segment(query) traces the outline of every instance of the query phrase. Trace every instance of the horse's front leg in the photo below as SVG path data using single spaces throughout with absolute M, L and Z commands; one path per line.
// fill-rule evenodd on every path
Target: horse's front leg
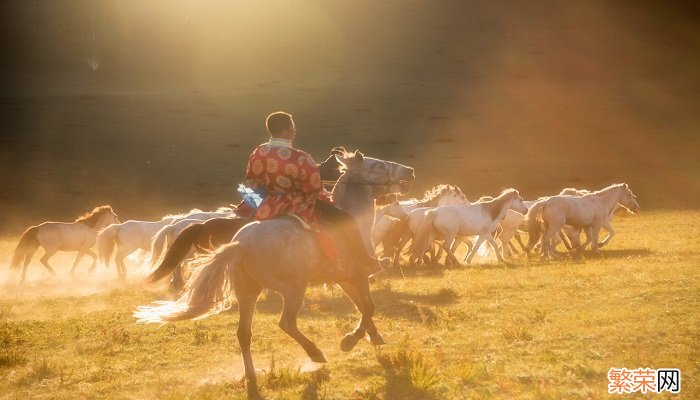
M 601 227 L 600 225 L 596 225 L 596 226 L 591 227 L 591 248 L 594 254 L 598 255 L 599 257 L 601 253 L 599 249 L 598 242 Z
M 600 243 L 598 245 L 599 248 L 605 246 L 612 238 L 616 233 L 615 231 L 609 222 L 605 222 L 602 227 L 608 231 L 608 236 Z
M 70 272 L 71 275 L 74 275 L 75 268 L 76 268 L 80 260 L 86 253 L 84 250 L 79 250 L 77 254 L 71 269 Z
M 279 327 L 291 337 L 300 344 L 312 361 L 320 363 L 326 363 L 327 359 L 320 349 L 307 337 L 297 328 L 297 317 L 302 304 L 306 286 L 300 286 L 286 285 L 287 290 L 282 293 L 284 301 L 283 311 L 279 323 Z
M 500 262 L 504 262 L 503 255 L 502 257 L 501 251 L 502 253 L 502 248 L 497 245 L 496 241 L 493 237 L 491 233 L 485 235 L 487 239 L 485 239 L 492 247 L 496 256 L 498 261 Z
M 467 256 L 466 261 L 467 264 L 471 264 L 471 262 L 474 256 L 482 244 L 485 240 L 485 236 L 480 234 L 477 239 L 477 240 L 472 248 L 469 252 Z
M 51 274 L 52 274 L 55 278 L 56 274 L 54 270 L 51 266 L 48 261 L 57 251 L 58 250 L 52 249 L 46 249 L 45 254 L 41 257 L 40 261 Z
M 384 340 L 377 330 L 376 326 L 372 320 L 375 310 L 375 306 L 370 294 L 368 279 L 361 277 L 357 277 L 350 281 L 339 282 L 339 284 L 344 291 L 353 302 L 358 310 L 361 314 L 361 318 L 357 325 L 353 331 L 345 335 L 341 342 L 341 350 L 346 351 L 352 350 L 356 345 L 360 339 L 364 337 L 367 332 L 373 345 L 379 345 L 385 344 Z
M 97 256 L 92 250 L 88 249 L 86 252 L 86 254 L 90 256 L 93 260 L 91 265 L 88 271 L 90 273 L 92 273 L 95 269 L 97 265 Z
M 397 247 L 395 251 L 393 262 L 394 267 L 400 267 L 401 253 L 409 240 L 410 240 L 410 236 L 406 235 L 402 235 L 402 236 Z

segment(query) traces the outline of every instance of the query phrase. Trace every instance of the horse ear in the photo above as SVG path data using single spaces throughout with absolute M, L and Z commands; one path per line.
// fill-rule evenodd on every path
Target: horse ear
M 346 154 L 347 153 L 346 149 L 342 146 L 336 146 L 338 147 L 333 147 L 330 152 L 331 155 L 340 156 L 342 156 Z
M 357 162 L 363 162 L 364 159 L 364 155 L 358 150 L 356 150 L 354 154 L 354 157 Z

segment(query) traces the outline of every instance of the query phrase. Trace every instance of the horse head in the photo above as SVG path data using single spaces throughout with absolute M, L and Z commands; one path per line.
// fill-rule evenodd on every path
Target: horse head
M 415 177 L 413 168 L 398 163 L 365 156 L 358 150 L 354 152 L 349 152 L 342 148 L 334 148 L 332 153 L 343 166 L 344 174 L 346 177 L 346 183 L 353 183 L 373 186 L 375 195 L 378 196 L 390 193 L 395 193 L 406 194 L 410 189 Z
M 636 197 L 627 184 L 625 183 L 621 185 L 622 190 L 623 189 L 619 199 L 617 202 L 631 213 L 634 214 L 640 211 L 641 207 L 637 201 Z
M 510 209 L 524 215 L 528 213 L 528 207 L 524 203 L 523 199 L 517 190 L 513 189 L 509 189 L 507 194 L 511 197 Z
M 332 152 L 331 154 L 327 159 L 322 162 L 318 164 L 320 170 L 321 180 L 329 182 L 333 182 L 337 181 L 342 174 L 341 169 L 343 166 Z

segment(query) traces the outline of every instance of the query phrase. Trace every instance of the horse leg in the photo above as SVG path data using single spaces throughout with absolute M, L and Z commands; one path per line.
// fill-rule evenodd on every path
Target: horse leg
M 71 275 L 74 275 L 74 271 L 80 260 L 86 253 L 84 250 L 79 250 L 77 255 L 75 259 L 71 269 L 70 272 Z
M 459 267 L 459 262 L 454 253 L 459 244 L 459 241 L 456 236 L 455 237 L 449 238 L 444 241 L 443 246 L 447 254 L 446 256 L 445 265 L 446 267 L 448 264 L 448 259 L 450 265 L 455 264 Z
M 405 236 L 402 236 L 398 245 L 395 252 L 393 263 L 395 267 L 401 266 L 400 265 L 401 253 L 406 245 L 410 238 L 408 235 L 403 235 Z
M 523 252 L 527 253 L 528 251 L 528 250 L 525 244 L 523 243 L 522 238 L 520 232 L 516 230 L 515 235 L 515 237 Z
M 236 269 L 233 281 L 234 291 L 239 307 L 239 322 L 237 330 L 237 336 L 241 350 L 241 355 L 243 359 L 245 376 L 247 383 L 247 393 L 249 399 L 255 399 L 260 398 L 258 391 L 254 365 L 251 352 L 252 324 L 257 299 L 261 291 L 261 286 L 254 281 L 240 269 Z
M 501 262 L 505 262 L 501 253 L 502 249 L 498 247 L 496 241 L 491 234 L 487 234 L 485 239 L 492 247 L 496 255 L 498 261 Z
M 561 229 L 548 224 L 545 224 L 545 229 L 542 240 L 542 248 L 543 252 L 542 257 L 545 258 L 553 258 L 555 255 L 552 243 L 552 240 L 555 234 L 557 234 Z
M 90 256 L 93 260 L 91 265 L 89 269 L 88 270 L 89 273 L 92 273 L 95 269 L 97 265 L 97 256 L 92 250 L 88 249 L 87 249 L 85 253 Z
M 283 311 L 279 323 L 279 327 L 296 341 L 300 344 L 312 361 L 320 363 L 326 363 L 327 359 L 319 348 L 298 329 L 297 324 L 297 319 L 298 313 L 303 303 L 303 299 L 306 285 L 296 285 L 298 286 L 289 285 L 288 290 L 283 293 L 284 305 Z
M 471 264 L 471 261 L 485 239 L 483 235 L 479 235 L 476 242 L 475 242 L 473 247 L 472 248 L 469 252 L 466 259 L 467 264 Z
M 115 257 L 115 263 L 117 268 L 118 278 L 120 280 L 125 280 L 127 275 L 125 262 L 124 260 L 125 258 L 128 254 L 123 251 L 119 250 L 121 251 L 118 251 Z
M 52 274 L 55 278 L 56 274 L 54 270 L 50 265 L 48 262 L 49 258 L 53 256 L 57 251 L 58 250 L 52 249 L 46 249 L 45 254 L 41 257 L 40 261 L 51 274 Z
M 373 345 L 382 345 L 386 343 L 379 333 L 372 319 L 375 311 L 375 306 L 370 294 L 369 283 L 366 278 L 357 278 L 352 281 L 339 282 L 339 284 L 344 291 L 353 302 L 358 310 L 361 314 L 361 318 L 356 327 L 353 331 L 345 335 L 341 342 L 341 350 L 346 352 L 352 350 L 356 345 L 360 339 L 364 337 L 367 332 Z
M 600 248 L 604 246 L 609 242 L 616 233 L 614 229 L 612 227 L 609 222 L 605 222 L 603 226 L 608 232 L 608 236 L 600 243 L 598 245 L 599 249 Z
M 601 226 L 599 225 L 590 228 L 592 236 L 591 239 L 591 248 L 594 254 L 600 256 L 601 254 L 599 249 L 598 242 Z

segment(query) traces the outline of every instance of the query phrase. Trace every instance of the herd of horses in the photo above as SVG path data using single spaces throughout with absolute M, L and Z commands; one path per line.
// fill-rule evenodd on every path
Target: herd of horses
M 54 275 L 49 259 L 56 251 L 78 251 L 71 273 L 86 253 L 93 259 L 90 270 L 94 269 L 98 260 L 108 267 L 113 253 L 119 278 L 124 279 L 127 272 L 125 258 L 139 249 L 151 252 L 148 264 L 153 265 L 146 281 L 153 282 L 172 276 L 171 285 L 181 293 L 177 300 L 139 307 L 133 315 L 141 322 L 159 323 L 205 317 L 231 308 L 231 297 L 236 297 L 239 313 L 237 333 L 243 360 L 249 398 L 259 397 L 251 351 L 252 319 L 259 294 L 265 288 L 279 292 L 285 301 L 279 327 L 300 344 L 312 361 L 326 362 L 323 352 L 297 328 L 297 318 L 306 289 L 311 283 L 336 282 L 354 303 L 361 315 L 356 327 L 344 336 L 340 344 L 342 351 L 349 351 L 366 335 L 375 346 L 385 343 L 373 321 L 375 306 L 370 293 L 369 272 L 362 267 L 349 264 L 342 276 L 331 274 L 330 261 L 320 247 L 315 235 L 291 216 L 253 222 L 237 217 L 229 207 L 210 212 L 193 211 L 187 214 L 169 215 L 156 222 L 128 221 L 121 223 L 110 206 L 100 206 L 71 223 L 48 222 L 28 228 L 20 238 L 12 260 L 12 267 L 22 270 L 22 282 L 31 258 L 40 245 L 46 250 L 40 261 Z M 464 261 L 470 263 L 483 242 L 489 243 L 500 261 L 513 255 L 515 248 L 511 241 L 514 237 L 528 254 L 538 244 L 544 257 L 554 257 L 558 240 L 579 251 L 590 245 L 595 253 L 615 234 L 609 222 L 619 206 L 633 213 L 639 211 L 639 205 L 627 184 L 616 184 L 595 192 L 570 191 L 528 202 L 514 189 L 506 189 L 494 198 L 484 197 L 472 204 L 457 186 L 441 185 L 428 192 L 422 200 L 392 201 L 377 209 L 377 200 L 408 193 L 415 178 L 413 168 L 394 162 L 367 157 L 358 151 L 351 152 L 335 147 L 321 166 L 322 179 L 331 186 L 334 204 L 356 217 L 366 246 L 374 253 L 376 244 L 397 266 L 406 252 L 411 263 L 435 260 L 445 251 L 445 264 L 458 262 L 454 252 L 461 242 L 470 247 Z M 603 227 L 610 233 L 599 245 L 599 233 Z M 188 279 L 184 279 L 182 268 L 186 264 L 191 267 Z M 520 234 L 529 232 L 528 243 L 523 244 Z M 580 238 L 582 231 L 587 239 L 582 244 Z M 97 244 L 97 255 L 90 249 Z

